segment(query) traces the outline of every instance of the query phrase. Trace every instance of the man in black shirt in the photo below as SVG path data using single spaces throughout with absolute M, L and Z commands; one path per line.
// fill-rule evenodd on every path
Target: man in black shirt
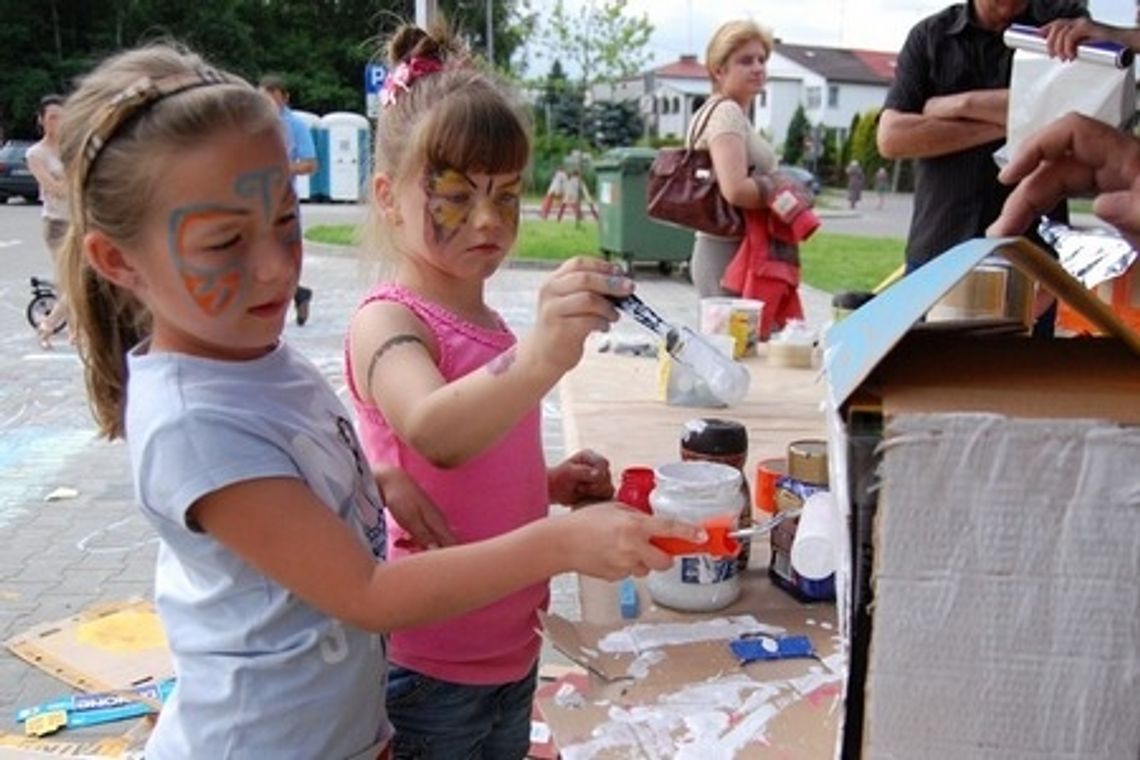
M 953 246 L 968 239 L 984 235 L 987 226 L 997 218 L 1010 189 L 997 182 L 998 168 L 991 155 L 1004 142 L 1013 51 L 1002 42 L 1002 33 L 1012 23 L 1040 26 L 1054 19 L 1087 16 L 1086 4 L 1078 0 L 968 0 L 929 16 L 913 27 L 899 56 L 895 76 L 880 117 L 877 139 L 880 153 L 887 158 L 917 157 L 914 211 L 906 247 L 907 271 L 912 271 Z M 1057 208 L 1065 215 L 1064 203 Z

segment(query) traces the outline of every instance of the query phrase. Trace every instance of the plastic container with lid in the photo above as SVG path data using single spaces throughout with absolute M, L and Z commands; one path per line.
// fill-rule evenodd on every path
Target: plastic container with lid
M 741 510 L 741 472 L 729 465 L 705 461 L 683 461 L 661 465 L 655 472 L 655 487 L 650 497 L 653 513 L 699 524 L 709 520 L 718 520 L 736 527 Z M 719 558 L 706 554 L 678 555 L 669 571 L 650 571 L 647 582 L 649 593 L 656 603 L 679 610 L 699 612 L 722 609 L 736 601 L 741 591 L 741 581 L 735 557 Z

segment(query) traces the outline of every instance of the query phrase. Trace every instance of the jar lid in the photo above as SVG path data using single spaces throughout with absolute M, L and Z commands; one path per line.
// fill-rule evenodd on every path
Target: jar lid
M 828 477 L 827 441 L 823 440 L 811 439 L 792 441 L 788 446 L 788 474 L 792 477 L 805 483 L 816 485 L 827 485 Z
M 695 418 L 684 424 L 681 440 L 682 449 L 706 455 L 722 456 L 746 454 L 748 450 L 748 435 L 744 425 L 734 421 L 715 418 Z

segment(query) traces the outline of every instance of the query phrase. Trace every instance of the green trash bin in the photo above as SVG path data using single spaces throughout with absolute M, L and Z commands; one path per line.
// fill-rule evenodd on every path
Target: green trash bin
M 692 252 L 694 233 L 690 230 L 660 223 L 646 214 L 646 187 L 649 168 L 657 153 L 656 149 L 633 147 L 614 148 L 595 161 L 599 215 L 599 248 L 607 260 L 617 256 L 623 261 L 627 272 L 632 273 L 635 262 L 656 262 L 662 273 L 670 273 L 677 264 L 687 262 Z

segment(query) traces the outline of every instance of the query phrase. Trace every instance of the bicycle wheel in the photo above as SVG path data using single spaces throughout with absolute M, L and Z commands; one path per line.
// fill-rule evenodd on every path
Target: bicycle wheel
M 56 295 L 42 293 L 33 297 L 26 310 L 26 315 L 28 323 L 34 328 L 38 328 L 41 323 L 45 320 L 55 307 L 57 300 Z M 59 324 L 53 332 L 54 335 L 64 329 L 65 324 Z

